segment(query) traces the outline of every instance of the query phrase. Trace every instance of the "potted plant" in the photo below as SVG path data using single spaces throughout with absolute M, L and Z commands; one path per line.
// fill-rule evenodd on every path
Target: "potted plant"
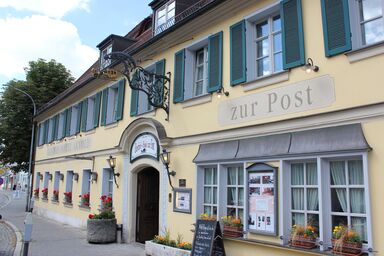
M 334 254 L 343 255 L 360 255 L 362 250 L 362 244 L 360 235 L 354 230 L 345 226 L 340 225 L 342 226 L 335 226 L 332 235 L 333 236 L 332 243 L 332 249 Z
M 44 188 L 42 191 L 43 197 L 43 199 L 48 199 L 48 188 Z
M 293 225 L 291 231 L 290 244 L 291 246 L 300 248 L 309 249 L 315 248 L 317 246 L 316 243 L 317 233 L 316 228 L 310 225 L 305 225 L 307 226 L 301 225 Z
M 64 203 L 68 204 L 72 204 L 72 192 L 64 192 Z
M 117 221 L 116 220 L 112 205 L 112 198 L 108 196 L 101 196 L 101 208 L 99 214 L 89 214 L 87 222 L 87 241 L 90 243 L 108 243 L 115 242 L 116 240 Z
M 53 194 L 52 200 L 57 202 L 59 199 L 59 190 L 55 190 L 54 189 Z
M 38 198 L 39 196 L 39 188 L 36 188 L 33 192 L 35 198 Z
M 241 223 L 241 219 L 234 218 L 233 216 L 225 216 L 221 218 L 221 219 L 223 223 L 223 234 L 224 236 L 235 237 L 242 237 L 243 235 L 243 224 Z
M 81 199 L 80 206 L 87 207 L 91 206 L 90 205 L 90 193 L 86 193 L 82 195 L 79 195 L 79 196 Z

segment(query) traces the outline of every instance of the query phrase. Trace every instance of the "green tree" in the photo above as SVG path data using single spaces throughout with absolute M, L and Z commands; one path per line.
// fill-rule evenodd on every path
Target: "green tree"
M 13 88 L 18 88 L 31 95 L 35 102 L 38 109 L 69 87 L 75 81 L 70 72 L 65 66 L 53 60 L 48 62 L 43 59 L 38 60 L 29 62 L 29 66 L 26 70 L 26 81 L 12 80 L 5 84 L 0 101 L 0 161 L 4 164 L 11 164 L 14 171 L 26 170 L 28 165 L 33 114 L 33 105 L 31 101 L 28 97 Z

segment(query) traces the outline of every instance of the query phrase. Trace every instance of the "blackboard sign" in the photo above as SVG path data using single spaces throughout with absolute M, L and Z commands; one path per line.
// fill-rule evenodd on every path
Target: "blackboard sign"
M 225 256 L 225 251 L 220 227 L 219 222 L 215 221 L 207 220 L 197 220 L 192 249 L 191 256 L 211 256 L 209 255 L 218 256 Z

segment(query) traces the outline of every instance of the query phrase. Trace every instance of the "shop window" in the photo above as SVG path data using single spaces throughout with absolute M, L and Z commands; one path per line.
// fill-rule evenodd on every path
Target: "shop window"
M 243 218 L 244 214 L 244 171 L 242 166 L 238 167 L 227 167 L 227 181 L 226 185 L 227 189 L 227 200 L 226 215 L 241 219 L 244 224 Z
M 204 193 L 203 200 L 203 212 L 211 216 L 215 216 L 219 217 L 218 214 L 218 175 L 216 166 L 211 168 L 204 168 L 204 178 L 203 195 Z

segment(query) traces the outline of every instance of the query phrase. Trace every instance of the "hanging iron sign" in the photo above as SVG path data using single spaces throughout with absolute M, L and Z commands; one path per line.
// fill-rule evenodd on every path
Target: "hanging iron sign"
M 159 160 L 159 144 L 157 139 L 153 134 L 149 133 L 142 133 L 136 137 L 132 144 L 130 152 L 130 161 L 131 163 L 135 161 L 140 158 L 146 157 L 153 158 L 157 160 Z

